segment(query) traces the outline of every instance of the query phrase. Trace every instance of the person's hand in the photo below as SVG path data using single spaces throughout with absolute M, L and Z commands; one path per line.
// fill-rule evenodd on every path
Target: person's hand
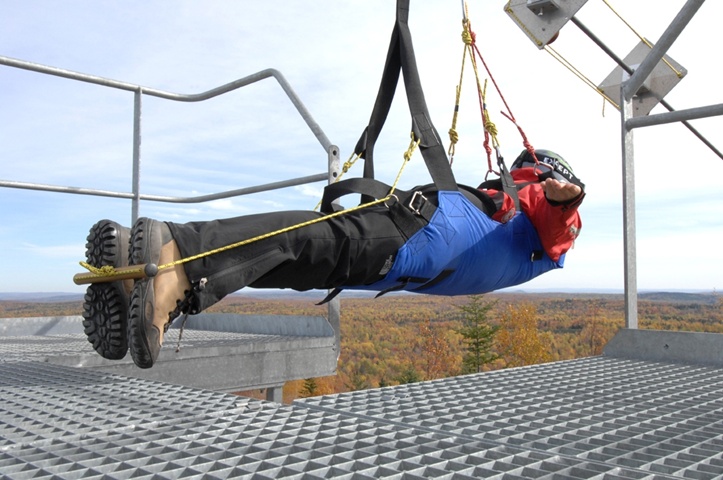
M 540 183 L 548 201 L 549 200 L 563 203 L 574 199 L 582 193 L 581 187 L 571 183 L 563 183 L 551 178 L 549 178 Z

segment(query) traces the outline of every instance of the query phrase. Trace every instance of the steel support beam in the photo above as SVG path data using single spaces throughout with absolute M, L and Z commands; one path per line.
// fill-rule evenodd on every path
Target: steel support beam
M 631 117 L 626 120 L 626 128 L 631 130 L 636 128 L 659 125 L 678 122 L 683 122 L 687 120 L 705 118 L 723 115 L 723 104 L 713 105 L 682 110 L 640 117 Z
M 633 106 L 631 100 L 624 100 L 621 106 L 622 144 L 623 200 L 623 228 L 624 250 L 624 277 L 625 299 L 625 319 L 627 328 L 637 328 L 638 324 L 637 311 L 637 276 L 636 253 L 635 187 L 634 168 L 634 155 L 633 132 L 625 127 L 627 119 L 633 117 Z
M 573 17 L 570 21 L 574 24 L 605 53 L 627 73 L 630 75 L 634 75 L 634 70 L 624 62 L 624 60 L 614 53 L 608 46 L 577 18 Z M 685 120 L 702 117 L 692 117 L 688 118 L 680 117 L 681 123 L 692 133 L 720 158 L 723 159 L 723 153 L 708 140 L 695 128 Z M 670 112 L 675 112 L 675 109 L 664 99 L 660 99 L 660 104 Z M 637 127 L 628 125 L 628 128 L 635 128 Z M 646 117 L 638 117 L 641 119 L 648 118 Z M 632 116 L 630 120 L 635 120 Z

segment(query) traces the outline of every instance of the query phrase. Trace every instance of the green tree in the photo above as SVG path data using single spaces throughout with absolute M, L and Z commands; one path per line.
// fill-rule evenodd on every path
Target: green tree
M 347 379 L 344 383 L 345 387 L 350 391 L 354 391 L 363 390 L 370 388 L 371 386 L 367 380 L 366 376 L 360 371 L 361 370 L 354 365 L 347 374 Z
M 468 304 L 457 306 L 463 312 L 462 325 L 457 331 L 463 338 L 465 349 L 462 361 L 462 373 L 474 373 L 481 372 L 484 365 L 491 363 L 500 358 L 494 350 L 494 338 L 500 327 L 489 323 L 488 316 L 490 312 L 496 305 L 497 301 L 487 302 L 483 301 L 483 295 L 472 295 Z
M 306 398 L 316 396 L 318 393 L 318 385 L 315 378 L 309 378 L 304 380 L 304 382 L 299 394 L 301 398 Z
M 394 379 L 400 384 L 406 384 L 415 383 L 421 381 L 421 378 L 419 374 L 416 370 L 413 365 L 409 365 Z

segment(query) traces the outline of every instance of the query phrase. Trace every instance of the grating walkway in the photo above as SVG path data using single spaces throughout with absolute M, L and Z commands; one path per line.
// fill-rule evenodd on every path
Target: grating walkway
M 596 357 L 587 359 L 535 366 L 397 387 L 390 390 L 367 391 L 305 400 L 304 405 L 332 412 L 347 412 L 363 418 L 372 418 L 400 425 L 407 425 L 479 441 L 489 441 L 538 453 L 551 454 L 595 465 L 592 470 L 614 467 L 632 470 L 636 479 L 641 475 L 662 474 L 688 478 L 715 478 L 723 475 L 723 369 Z M 544 476 L 544 472 L 528 467 L 524 476 Z
M 298 479 L 336 478 L 359 479 L 584 478 L 619 479 L 723 478 L 723 369 L 600 357 L 583 359 L 388 388 L 306 399 L 287 406 L 188 387 L 39 362 L 0 362 L 0 478 L 24 479 L 219 478 Z

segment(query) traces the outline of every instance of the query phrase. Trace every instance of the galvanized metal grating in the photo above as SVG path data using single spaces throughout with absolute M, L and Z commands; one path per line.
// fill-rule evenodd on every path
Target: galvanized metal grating
M 370 390 L 304 400 L 297 403 L 308 407 L 340 412 L 438 431 L 473 439 L 491 441 L 532 451 L 554 453 L 568 457 L 648 472 L 691 478 L 714 478 L 723 476 L 723 369 L 595 357 L 586 359 L 500 371 L 378 390 Z
M 80 352 L 86 351 L 91 352 L 93 351 L 92 347 L 83 334 L 67 334 L 65 335 L 43 336 L 24 336 L 0 337 L 0 363 L 5 362 L 12 362 L 44 358 L 50 355 L 76 355 Z
M 128 478 L 302 478 L 399 479 L 434 478 L 457 479 L 486 478 L 508 479 L 523 478 L 636 478 L 651 479 L 672 477 L 549 451 L 524 448 L 429 428 L 334 411 L 305 409 L 301 404 L 286 406 L 197 389 L 39 363 L 21 362 L 0 364 L 0 394 L 5 401 L 0 406 L 0 471 L 3 478 L 23 479 L 78 478 L 103 479 Z

